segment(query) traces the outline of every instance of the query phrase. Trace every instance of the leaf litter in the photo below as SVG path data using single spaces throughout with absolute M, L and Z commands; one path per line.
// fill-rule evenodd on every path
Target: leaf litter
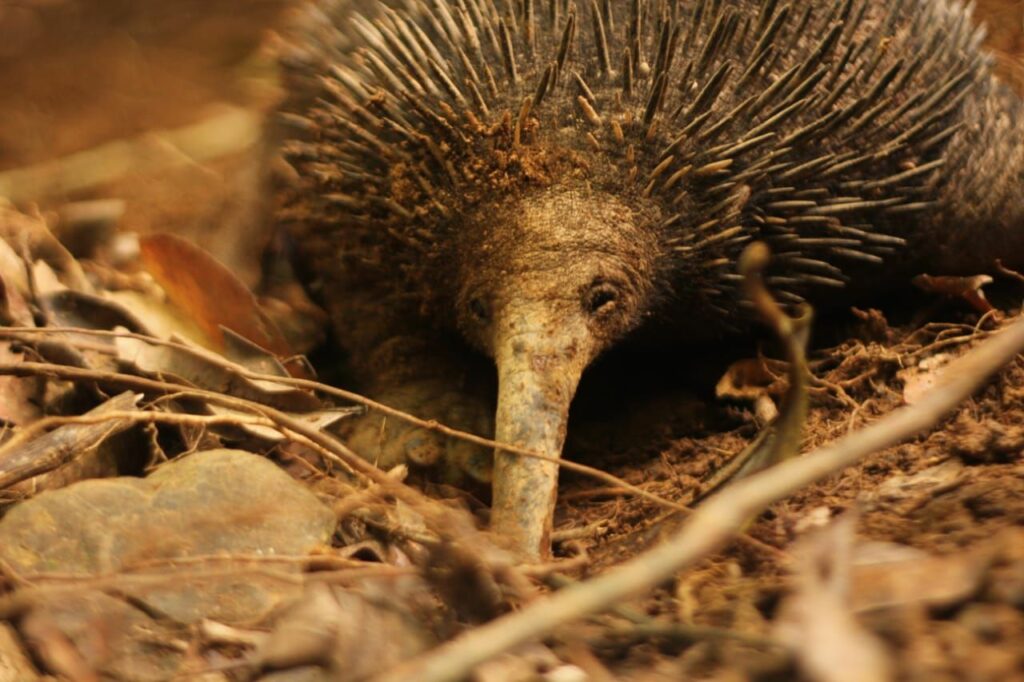
M 259 297 L 214 258 L 181 238 L 118 232 L 134 209 L 116 197 L 99 204 L 71 200 L 43 213 L 26 204 L 0 206 L 0 531 L 30 538 L 0 547 L 1 655 L 24 681 L 49 673 L 72 679 L 292 679 L 659 680 L 1014 680 L 1024 668 L 1024 430 L 1024 373 L 1019 356 L 950 415 L 817 479 L 754 503 L 776 468 L 732 480 L 705 503 L 689 509 L 743 451 L 790 418 L 784 448 L 805 454 L 783 464 L 811 463 L 827 445 L 860 434 L 908 406 L 925 405 L 963 375 L 961 364 L 1018 324 L 1019 275 L 1002 268 L 993 284 L 982 276 L 929 282 L 948 302 L 893 324 L 881 310 L 856 310 L 847 328 L 807 352 L 804 390 L 784 354 L 768 347 L 724 370 L 719 397 L 658 396 L 615 423 L 615 440 L 579 422 L 588 463 L 607 471 L 602 479 L 568 461 L 563 471 L 554 562 L 522 567 L 486 531 L 486 504 L 440 485 L 409 486 L 406 468 L 375 472 L 336 439 L 350 414 L 385 407 L 318 383 L 302 356 L 319 342 L 323 317 L 302 296 Z M 595 597 L 596 577 L 614 577 L 661 547 L 682 556 L 661 579 L 610 586 L 622 598 Z M 703 551 L 691 539 L 730 490 L 750 492 L 715 518 L 723 526 Z M 154 514 L 147 485 L 162 479 L 167 503 Z M 491 652 L 477 665 L 447 654 L 468 649 Z M 214 465 L 225 452 L 245 463 L 225 474 Z M 288 531 L 270 539 L 258 533 L 286 519 Z M 807 400 L 806 417 L 787 402 Z M 298 517 L 317 530 L 302 537 Z M 45 520 L 43 531 L 22 518 Z

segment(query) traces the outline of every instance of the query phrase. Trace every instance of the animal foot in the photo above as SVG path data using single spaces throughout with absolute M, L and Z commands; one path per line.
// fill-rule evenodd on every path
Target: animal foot
M 487 448 L 371 410 L 365 415 L 352 422 L 348 436 L 349 445 L 357 453 L 385 470 L 404 462 L 415 467 L 440 469 L 442 480 L 456 485 L 468 479 L 483 483 L 490 483 L 493 464 L 493 451 Z M 493 407 L 480 398 L 434 382 L 402 386 L 375 397 L 379 402 L 424 419 L 432 419 L 448 427 L 489 438 L 493 432 Z

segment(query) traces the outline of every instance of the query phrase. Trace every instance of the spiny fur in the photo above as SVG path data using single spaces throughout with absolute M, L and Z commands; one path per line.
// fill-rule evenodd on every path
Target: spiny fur
M 329 253 L 316 268 L 329 279 L 340 267 L 403 289 L 431 313 L 444 291 L 444 246 L 462 226 L 457 217 L 485 202 L 574 177 L 657 214 L 658 241 L 676 264 L 663 287 L 674 298 L 728 327 L 743 316 L 734 261 L 744 245 L 757 238 L 768 242 L 776 256 L 771 284 L 782 300 L 794 303 L 846 284 L 867 266 L 877 266 L 966 216 L 993 212 L 974 205 L 943 218 L 950 193 L 969 205 L 1012 195 L 1022 178 L 1020 105 L 992 83 L 981 37 L 961 4 L 944 0 L 694 0 L 548 0 L 409 0 L 401 9 L 376 8 L 373 20 L 321 5 L 322 20 L 306 38 L 305 53 L 289 63 L 294 92 L 316 97 L 294 108 L 289 120 L 298 130 L 284 150 L 305 185 L 289 216 L 312 253 Z M 982 159 L 1008 130 L 1008 178 L 978 172 Z M 980 121 L 991 113 L 1002 120 L 997 126 Z M 1021 216 L 1019 192 L 1010 220 Z

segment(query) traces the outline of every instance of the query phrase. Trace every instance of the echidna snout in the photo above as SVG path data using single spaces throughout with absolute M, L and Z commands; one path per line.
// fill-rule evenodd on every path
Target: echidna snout
M 557 457 L 565 438 L 568 410 L 583 370 L 598 354 L 641 323 L 652 302 L 658 250 L 645 223 L 646 216 L 612 195 L 556 183 L 550 187 L 475 213 L 455 256 L 459 266 L 458 289 L 453 298 L 460 330 L 471 342 L 496 361 L 499 389 L 495 439 Z M 552 463 L 497 454 L 494 495 L 496 506 L 521 508 L 530 505 L 549 505 L 554 498 L 556 477 Z M 506 528 L 501 530 L 519 537 L 528 536 L 529 546 L 545 546 L 548 529 Z M 509 476 L 504 470 L 515 461 L 517 466 L 552 468 L 550 476 Z M 550 479 L 550 490 L 516 483 Z

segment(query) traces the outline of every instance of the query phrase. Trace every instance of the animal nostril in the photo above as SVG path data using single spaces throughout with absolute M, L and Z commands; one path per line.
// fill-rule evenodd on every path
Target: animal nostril
M 611 286 L 607 284 L 601 284 L 592 288 L 588 293 L 584 301 L 584 306 L 587 312 L 594 315 L 610 310 L 616 303 L 618 296 L 617 291 Z
M 479 322 L 486 323 L 490 321 L 490 311 L 488 305 L 481 296 L 473 296 L 468 303 L 468 308 L 473 317 Z

